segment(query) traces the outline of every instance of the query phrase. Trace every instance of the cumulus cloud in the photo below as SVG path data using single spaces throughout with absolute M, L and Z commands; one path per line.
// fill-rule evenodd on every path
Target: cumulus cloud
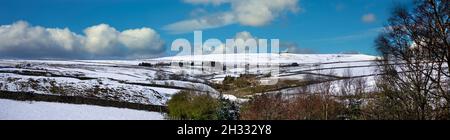
M 193 50 L 195 55 L 206 54 L 219 54 L 242 53 L 266 53 L 270 51 L 271 45 L 270 39 L 267 39 L 267 44 L 266 44 L 268 48 L 249 48 L 250 42 L 251 44 L 250 39 L 254 39 L 255 43 L 256 43 L 257 47 L 262 47 L 259 41 L 260 38 L 257 37 L 251 34 L 250 32 L 246 31 L 240 31 L 242 32 L 237 32 L 234 36 L 230 38 L 228 38 L 233 40 L 238 44 L 243 43 L 247 43 L 246 45 L 244 44 L 240 44 L 247 47 L 226 46 L 226 39 L 225 41 L 217 40 L 205 40 L 205 42 L 202 42 L 203 48 L 201 49 L 195 49 Z M 297 43 L 287 42 L 280 42 L 278 51 L 285 53 L 311 54 L 316 52 L 313 51 L 313 50 L 305 48 L 300 48 L 298 44 Z M 177 55 L 189 55 L 184 52 L 181 52 Z
M 215 54 L 232 53 L 243 53 L 247 52 L 245 48 L 241 48 L 227 47 L 225 43 L 227 42 L 223 42 L 222 44 L 213 48 L 208 48 L 208 46 L 204 46 L 204 50 L 206 50 L 206 54 Z M 235 39 L 235 42 L 238 42 L 239 39 L 243 41 L 245 41 L 241 43 L 246 43 L 244 42 L 250 39 L 254 39 L 256 42 L 258 41 L 256 37 L 253 36 L 250 32 L 246 31 L 242 31 L 235 34 L 235 36 L 231 39 Z M 250 53 L 257 53 L 257 49 L 251 49 L 247 50 Z
M 236 50 L 236 53 L 243 53 L 247 51 L 249 53 L 258 53 L 258 49 L 254 48 L 246 50 L 245 48 L 236 48 L 238 49 L 226 47 L 226 42 L 224 42 L 220 45 L 212 47 L 204 46 L 203 50 L 205 51 L 205 54 L 223 54 L 223 52 L 228 53 L 234 53 Z M 301 48 L 297 43 L 291 42 L 280 42 L 279 47 L 279 51 L 285 53 L 307 54 L 312 54 L 316 53 L 315 51 L 307 48 Z M 246 41 L 250 39 L 254 39 L 259 47 L 261 47 L 258 41 L 259 38 L 254 36 L 250 32 L 246 31 L 240 31 L 242 32 L 237 32 L 233 38 L 231 39 L 241 39 L 244 41 Z M 267 47 L 270 47 L 270 40 L 267 40 Z M 263 50 L 259 50 L 261 54 Z
M 67 28 L 62 29 L 58 28 L 47 28 L 39 26 L 32 26 L 28 23 L 24 21 L 19 21 L 9 25 L 4 25 L 0 26 L 0 57 L 25 58 L 74 58 L 78 59 L 97 58 L 106 58 L 110 57 L 119 58 L 130 58 L 144 56 L 151 56 L 162 52 L 164 43 L 160 38 L 158 33 L 152 29 L 148 28 L 135 29 L 125 30 L 121 32 L 106 24 L 102 24 L 89 27 L 84 30 L 84 35 L 77 34 L 71 31 Z
M 199 30 L 215 28 L 224 26 L 236 23 L 234 15 L 229 13 L 217 13 L 213 15 L 209 15 L 202 17 L 186 20 L 181 21 L 171 24 L 165 26 L 164 29 L 172 33 L 176 34 L 190 32 L 195 30 Z
M 225 43 L 227 42 L 223 42 L 223 43 L 217 46 L 212 47 L 210 46 L 204 46 L 203 50 L 205 54 L 215 54 L 232 53 L 246 53 L 244 52 L 253 53 L 264 53 L 269 51 L 269 49 L 265 48 L 262 51 L 262 48 L 248 48 L 251 46 L 247 46 L 247 48 L 241 48 L 227 47 Z M 279 47 L 279 51 L 283 52 L 294 53 L 304 53 L 302 54 L 310 53 L 314 53 L 314 51 L 305 48 L 301 48 L 295 43 L 284 42 L 280 42 Z M 237 32 L 233 38 L 231 39 L 235 39 L 235 42 L 239 42 L 237 40 L 241 39 L 243 42 L 240 43 L 248 43 L 250 42 L 245 42 L 250 39 L 254 39 L 257 46 L 258 47 L 262 47 L 259 41 L 259 38 L 254 36 L 250 32 L 246 31 L 240 31 L 242 32 Z M 270 39 L 267 39 L 267 47 L 271 48 L 270 44 L 271 45 Z
M 366 23 L 372 23 L 376 21 L 376 17 L 373 13 L 370 13 L 363 15 L 361 20 Z
M 53 28 L 46 28 L 38 26 L 31 26 L 26 22 L 20 21 L 10 25 L 4 25 L 0 26 L 0 56 L 3 57 L 33 58 L 41 56 L 44 57 L 75 57 L 75 55 L 83 55 L 80 47 L 84 39 L 83 37 L 73 33 L 67 28 L 63 29 Z M 74 52 L 70 54 L 66 52 Z
M 236 16 L 239 23 L 243 25 L 254 26 L 261 26 L 266 24 L 270 22 L 280 15 L 281 13 L 286 12 L 297 12 L 299 9 L 297 5 L 298 0 L 276 0 L 278 1 L 270 0 L 249 0 L 245 1 L 241 0 L 237 0 L 232 2 L 232 9 Z
M 158 34 L 154 30 L 149 28 L 133 29 L 125 30 L 120 32 L 106 24 L 95 25 L 84 30 L 85 36 L 85 47 L 88 52 L 98 55 L 103 56 L 114 56 L 133 57 L 137 57 L 141 55 L 145 55 L 146 56 L 158 53 L 163 50 L 163 42 L 160 38 Z
M 105 24 L 101 24 L 99 25 L 93 26 L 88 28 L 84 30 L 85 35 L 86 33 L 85 42 L 85 47 L 88 52 L 100 55 L 105 55 L 113 53 L 113 52 L 118 50 L 117 47 L 119 47 L 118 43 L 118 39 L 119 32 L 115 29 Z
M 230 4 L 231 9 L 228 11 L 220 13 L 214 13 L 210 15 L 205 16 L 181 21 L 167 25 L 165 29 L 173 33 L 183 33 L 192 31 L 197 30 L 215 28 L 224 26 L 236 23 L 247 26 L 262 26 L 267 24 L 274 20 L 282 14 L 290 12 L 295 13 L 299 10 L 298 4 L 298 0 L 276 0 L 278 1 L 270 0 L 184 0 L 185 2 L 193 4 L 204 4 L 206 5 L 211 4 L 213 5 Z

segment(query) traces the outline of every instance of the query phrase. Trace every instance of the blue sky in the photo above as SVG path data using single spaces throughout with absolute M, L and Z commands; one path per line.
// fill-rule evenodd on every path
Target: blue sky
M 189 30 L 202 29 L 204 38 L 217 38 L 223 40 L 234 37 L 239 33 L 245 31 L 257 38 L 278 38 L 282 42 L 292 44 L 296 47 L 312 50 L 317 53 L 336 53 L 352 51 L 375 55 L 376 51 L 373 46 L 373 42 L 378 32 L 385 24 L 392 7 L 397 4 L 411 5 L 412 0 L 296 0 L 266 1 L 266 5 L 258 4 L 233 2 L 233 0 L 153 0 L 149 1 L 139 0 L 41 0 L 37 1 L 23 0 L 1 0 L 0 5 L 0 25 L 4 25 L 0 30 L 4 33 L 15 31 L 7 25 L 14 25 L 19 21 L 25 22 L 27 28 L 41 27 L 45 28 L 62 29 L 66 28 L 72 33 L 82 36 L 87 36 L 85 30 L 90 27 L 106 23 L 106 29 L 113 28 L 119 33 L 126 30 L 148 28 L 151 32 L 150 37 L 158 36 L 157 40 L 163 41 L 162 48 L 167 48 L 174 39 L 181 38 L 193 39 L 193 33 Z M 197 25 L 192 29 L 183 24 L 176 24 L 185 21 L 198 21 L 203 19 L 214 22 Z M 3 49 L 0 42 L 0 54 L 7 55 L 15 52 L 8 49 Z M 11 40 L 11 36 L 0 35 L 0 41 Z M 2 46 L 6 48 L 19 48 L 10 43 Z M 268 13 L 258 11 L 262 8 L 268 8 Z M 221 19 L 229 13 L 232 19 Z M 259 12 L 243 14 L 247 10 Z M 123 55 L 137 55 L 131 52 Z M 23 46 L 28 46 L 23 42 L 18 42 Z M 121 43 L 127 46 L 126 40 Z M 112 51 L 111 55 L 104 55 L 109 56 L 116 54 Z M 160 51 L 151 49 L 147 51 Z M 48 54 L 43 52 L 44 57 Z M 167 49 L 163 52 L 167 54 Z

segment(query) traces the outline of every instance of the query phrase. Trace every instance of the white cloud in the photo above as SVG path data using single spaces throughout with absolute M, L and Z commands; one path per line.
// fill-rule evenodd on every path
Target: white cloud
M 102 24 L 94 26 L 88 28 L 84 30 L 85 35 L 86 33 L 85 42 L 85 46 L 87 50 L 88 51 L 95 54 L 106 55 L 111 53 L 116 50 L 118 50 L 114 48 L 118 47 L 118 38 L 119 32 L 115 29 L 105 24 Z
M 143 28 L 139 29 L 133 29 L 122 31 L 119 37 L 119 41 L 125 46 L 127 46 L 129 52 L 129 56 L 136 57 L 145 57 L 154 55 L 155 53 L 159 53 L 163 51 L 164 49 L 164 42 L 156 31 L 150 28 Z
M 246 48 L 241 48 L 227 47 L 226 44 L 226 40 L 225 42 L 218 40 L 216 40 L 220 42 L 210 42 L 217 45 L 215 46 L 211 46 L 205 45 L 207 41 L 203 42 L 203 48 L 201 49 L 194 49 L 194 54 L 198 55 L 201 54 L 217 54 L 244 53 L 248 50 L 248 53 L 258 53 L 258 49 L 257 48 L 253 48 L 246 50 Z M 305 48 L 300 48 L 298 44 L 290 42 L 280 42 L 279 47 L 279 51 L 284 52 L 295 53 L 308 54 L 315 53 L 313 50 Z M 237 32 L 234 37 L 229 38 L 232 39 L 236 39 L 233 41 L 237 42 L 238 38 L 245 42 L 240 43 L 244 43 L 250 39 L 254 39 L 256 42 L 257 47 L 261 47 L 259 42 L 258 37 L 253 36 L 250 32 L 246 31 L 240 31 L 242 32 Z M 270 40 L 267 40 L 267 47 L 271 47 L 270 44 Z M 260 53 L 267 52 L 268 50 L 263 51 L 259 49 Z M 181 53 L 178 55 L 186 55 L 188 54 Z
M 208 50 L 206 52 L 206 54 L 223 54 L 225 50 L 225 53 L 234 53 L 235 49 L 234 47 L 226 47 L 226 42 L 223 42 L 223 44 L 218 46 L 214 48 L 204 48 L 204 50 Z M 233 39 L 235 39 L 236 42 L 238 39 L 242 39 L 242 41 L 246 41 L 250 39 L 254 39 L 258 44 L 258 39 L 251 34 L 251 33 L 247 31 L 237 32 Z M 245 48 L 237 48 L 236 51 L 237 51 L 236 53 L 244 53 L 246 52 Z M 251 49 L 247 51 L 250 53 L 257 53 L 257 49 Z
M 241 0 L 237 0 L 232 3 L 232 9 L 236 16 L 239 23 L 243 25 L 254 26 L 261 26 L 266 24 L 270 22 L 280 15 L 281 13 L 286 12 L 297 12 L 300 8 L 297 6 L 298 0 L 276 0 L 278 1 L 270 0 L 247 0 L 245 1 Z
M 66 50 L 73 50 L 77 48 L 74 48 L 81 45 L 81 43 L 82 37 L 71 32 L 68 28 L 63 28 L 65 29 L 45 29 L 48 31 L 49 35 L 48 37 L 54 41 L 57 45 L 55 46 L 61 46 Z
M 372 23 L 376 21 L 376 17 L 373 13 L 369 13 L 362 16 L 362 21 L 366 23 Z
M 267 24 L 271 22 L 284 13 L 290 12 L 295 13 L 299 10 L 298 4 L 298 0 L 276 0 L 278 1 L 270 0 L 184 0 L 185 2 L 193 4 L 211 4 L 213 5 L 230 4 L 232 8 L 228 11 L 220 13 L 215 13 L 205 16 L 197 18 L 180 21 L 169 25 L 165 26 L 165 29 L 173 33 L 183 33 L 192 31 L 205 29 L 216 28 L 236 23 L 247 26 L 262 26 Z
M 284 52 L 294 53 L 303 54 L 310 54 L 315 53 L 313 50 L 305 48 L 300 48 L 298 44 L 297 43 L 289 42 L 280 42 L 279 47 L 279 51 Z M 214 48 L 203 48 L 206 54 L 223 54 L 223 50 L 226 53 L 234 53 L 235 49 L 226 47 L 226 42 L 222 42 L 224 43 Z M 258 37 L 253 36 L 250 32 L 246 31 L 243 31 L 236 33 L 233 39 L 241 39 L 244 41 L 246 41 L 250 39 L 254 39 L 256 41 L 256 45 L 258 45 L 258 47 L 261 47 L 258 41 Z M 247 49 L 243 48 L 238 48 L 236 49 L 237 53 L 245 53 Z M 250 53 L 258 53 L 258 49 L 254 48 L 250 49 L 250 47 L 248 51 Z M 270 47 L 270 42 L 267 42 L 267 47 Z M 262 53 L 260 49 L 260 53 Z M 271 40 L 266 40 L 269 41 Z
M 62 56 L 71 57 L 75 55 L 82 55 L 80 47 L 84 39 L 82 36 L 77 35 L 73 33 L 67 28 L 63 29 L 53 28 L 46 28 L 38 26 L 30 26 L 27 22 L 19 21 L 15 23 L 10 25 L 4 25 L 0 26 L 0 56 L 5 57 L 32 58 L 40 56 L 45 57 L 60 57 Z M 68 52 L 72 52 L 72 54 L 68 54 Z
M 189 13 L 189 15 L 190 17 L 195 18 L 202 17 L 208 14 L 206 10 L 202 8 L 198 8 L 193 10 Z
M 46 28 L 38 26 L 32 26 L 24 21 L 19 21 L 9 25 L 4 25 L 0 26 L 0 56 L 4 57 L 27 58 L 76 58 L 81 59 L 86 58 L 109 57 L 127 57 L 148 56 L 157 54 L 163 51 L 163 42 L 160 38 L 158 33 L 152 29 L 148 28 L 134 29 L 126 30 L 122 32 L 118 31 L 114 28 L 106 24 L 102 24 L 89 27 L 84 30 L 84 35 L 80 35 L 73 32 L 66 28 L 62 29 L 56 28 Z
M 174 34 L 190 32 L 196 30 L 198 30 L 207 29 L 220 27 L 228 25 L 235 23 L 234 15 L 233 15 L 229 13 L 220 13 L 218 14 L 210 15 L 203 17 L 192 19 L 181 21 L 171 24 L 165 26 L 164 29 L 170 32 L 171 33 L 176 33 Z
M 162 45 L 163 44 L 159 44 L 162 43 L 158 34 L 153 29 L 147 28 L 142 28 L 140 29 L 136 29 L 126 30 L 121 33 L 119 37 L 119 41 L 123 43 L 126 47 L 127 46 L 132 49 L 137 49 L 150 48 L 154 50 L 158 50 L 161 49 Z M 149 45 L 150 45 L 155 47 L 149 47 Z

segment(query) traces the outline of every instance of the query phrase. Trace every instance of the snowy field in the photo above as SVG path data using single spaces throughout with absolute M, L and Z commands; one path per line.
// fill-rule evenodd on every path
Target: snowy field
M 60 103 L 41 102 L 19 101 L 3 99 L 0 99 L 0 120 L 160 120 L 165 119 L 161 113 L 156 112 L 140 111 L 136 110 L 119 108 L 107 107 L 103 107 L 91 105 L 80 105 Z
M 183 67 L 176 66 L 166 70 L 177 73 L 176 72 L 184 71 L 184 72 L 195 75 L 201 75 L 208 80 L 217 81 L 221 81 L 227 75 L 236 76 L 243 73 L 258 74 L 265 74 L 270 73 L 278 78 L 295 79 L 302 79 L 305 73 L 317 75 L 332 74 L 331 76 L 347 76 L 347 71 L 351 71 L 351 76 L 365 76 L 374 75 L 376 66 L 373 61 L 378 57 L 361 54 L 269 54 L 271 55 L 261 54 L 209 54 L 211 55 L 193 56 L 181 56 L 167 57 L 150 60 L 150 62 L 164 62 L 178 64 L 173 62 L 185 63 Z M 211 67 L 211 63 L 215 63 L 213 68 Z M 249 69 L 245 69 L 245 65 L 248 65 Z M 204 67 L 202 72 L 200 71 L 200 67 Z M 193 63 L 193 66 L 189 65 Z
M 44 94 L 91 97 L 95 98 L 144 104 L 165 105 L 172 95 L 181 90 L 193 90 L 203 92 L 218 93 L 214 88 L 210 87 L 210 83 L 220 83 L 226 75 L 237 76 L 244 73 L 265 75 L 269 73 L 273 75 L 265 80 L 281 79 L 290 80 L 304 80 L 306 76 L 314 76 L 325 78 L 368 77 L 368 84 L 373 84 L 373 77 L 376 73 L 376 65 L 373 61 L 378 57 L 367 55 L 357 54 L 237 54 L 212 54 L 199 56 L 177 56 L 143 60 L 24 60 L 0 60 L 0 91 L 31 92 L 39 94 Z M 142 62 L 149 63 L 153 65 L 160 63 L 171 64 L 170 66 L 154 66 L 150 67 L 138 66 Z M 249 65 L 249 68 L 233 67 L 235 65 Z M 291 93 L 296 90 L 287 89 L 280 91 Z M 212 67 L 212 62 L 216 65 L 219 69 Z
M 219 95 L 218 91 L 212 87 L 212 83 L 221 83 L 226 75 L 237 76 L 241 74 L 271 75 L 260 80 L 270 81 L 275 79 L 280 80 L 296 80 L 301 81 L 311 76 L 323 79 L 339 79 L 355 77 L 366 77 L 368 87 L 374 85 L 377 64 L 373 62 L 378 57 L 360 54 L 272 54 L 268 55 L 254 54 L 211 54 L 200 56 L 178 56 L 141 60 L 4 60 L 0 60 L 0 91 L 19 92 L 65 96 L 76 96 L 132 103 L 155 105 L 165 105 L 172 95 L 182 90 L 191 90 L 215 95 Z M 0 100 L 0 119 L 162 119 L 161 114 L 150 112 L 113 108 L 109 108 L 86 105 L 73 105 L 56 103 L 34 102 L 22 102 L 6 100 Z M 297 94 L 298 87 L 290 87 L 276 91 L 269 91 L 274 93 Z M 231 95 L 224 95 L 223 97 L 237 101 L 246 101 Z M 335 81 L 333 87 L 338 91 L 339 81 Z M 248 65 L 248 68 L 232 67 L 236 65 L 243 66 Z M 143 62 L 152 66 L 138 66 Z
M 164 70 L 164 68 L 158 68 L 140 67 L 137 61 L 101 61 L 97 60 L 91 61 L 87 60 L 81 61 L 59 61 L 37 60 L 0 60 L 0 91 L 25 92 L 30 92 L 38 94 L 47 94 L 69 96 L 78 96 L 87 97 L 144 104 L 164 105 L 171 96 L 179 91 L 184 89 L 204 92 L 217 93 L 214 89 L 205 84 L 203 80 L 185 75 L 178 76 L 174 73 Z M 174 80 L 174 75 L 179 78 Z
M 152 60 L 161 61 L 207 61 L 226 62 L 230 62 L 230 63 L 234 62 L 238 63 L 240 62 L 257 63 L 264 63 L 268 62 L 275 63 L 291 63 L 295 62 L 300 63 L 315 63 L 336 62 L 355 61 L 368 60 L 372 60 L 376 58 L 373 56 L 361 54 L 291 54 L 287 53 L 279 54 L 253 54 L 214 54 L 191 56 L 190 55 L 184 56 L 178 56 L 158 58 Z

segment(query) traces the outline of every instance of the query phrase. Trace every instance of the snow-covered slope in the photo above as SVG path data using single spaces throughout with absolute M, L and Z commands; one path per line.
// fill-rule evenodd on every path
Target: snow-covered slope
M 360 54 L 292 54 L 288 53 L 276 54 L 275 53 L 269 54 L 259 54 L 255 53 L 255 54 L 249 53 L 251 54 L 238 53 L 240 54 L 219 54 L 197 55 L 192 56 L 188 55 L 158 58 L 152 60 L 161 61 L 203 61 L 230 62 L 230 63 L 234 62 L 263 63 L 267 62 L 290 63 L 322 63 L 335 62 L 356 61 L 373 60 L 377 57 L 368 55 Z
M 103 107 L 91 105 L 80 105 L 60 103 L 40 102 L 18 101 L 12 100 L 0 99 L 0 120 L 160 120 L 165 119 L 161 113 L 119 108 L 107 107 Z
M 179 56 L 167 57 L 149 60 L 149 62 L 160 63 L 162 62 L 175 64 L 176 65 L 166 70 L 173 72 L 179 72 L 183 71 L 195 75 L 202 75 L 207 79 L 219 82 L 227 75 L 236 76 L 243 73 L 256 74 L 270 74 L 279 78 L 290 79 L 303 79 L 305 75 L 327 75 L 335 77 L 358 76 L 370 76 L 375 74 L 376 65 L 374 62 L 378 57 L 361 54 L 292 54 L 284 53 L 282 54 L 213 54 L 198 56 Z M 177 63 L 187 63 L 187 65 L 183 65 L 183 67 L 179 67 Z M 210 68 L 213 62 L 216 63 L 216 68 Z M 244 67 L 248 64 L 248 68 Z M 195 64 L 192 66 L 192 61 Z M 227 68 L 222 68 L 222 66 Z
M 47 94 L 61 96 L 76 96 L 142 104 L 165 105 L 172 95 L 182 90 L 190 90 L 213 93 L 213 95 L 219 95 L 215 89 L 208 85 L 212 82 L 221 82 L 226 75 L 237 76 L 244 74 L 271 75 L 262 79 L 270 81 L 279 80 L 305 80 L 311 76 L 320 79 L 336 79 L 332 86 L 333 90 L 339 90 L 339 79 L 358 77 L 365 77 L 368 87 L 374 85 L 377 64 L 373 62 L 378 57 L 360 54 L 224 54 L 211 54 L 199 56 L 177 56 L 143 60 L 6 60 L 0 60 L 0 91 L 23 92 L 39 94 Z M 0 119 L 163 119 L 159 113 L 93 106 L 89 105 L 77 105 L 42 102 L 25 102 L 0 99 Z M 296 94 L 301 87 L 289 87 L 270 92 L 279 93 Z M 231 95 L 223 95 L 228 99 L 241 102 L 246 101 Z M 137 66 L 143 62 L 152 64 L 152 66 Z M 212 66 L 214 62 L 216 67 Z M 156 64 L 164 64 L 156 66 Z
M 257 74 L 271 74 L 270 80 L 276 79 L 303 80 L 307 76 L 316 76 L 320 78 L 361 77 L 376 75 L 376 65 L 373 61 L 378 57 L 360 54 L 284 54 L 214 54 L 198 56 L 176 56 L 145 60 L 73 60 L 69 61 L 57 60 L 0 60 L 0 91 L 28 92 L 57 95 L 90 97 L 111 100 L 145 104 L 164 105 L 173 94 L 181 90 L 194 90 L 204 92 L 216 93 L 218 92 L 207 84 L 210 82 L 221 82 L 226 75 L 237 76 L 244 73 Z M 172 63 L 170 65 L 148 67 L 138 66 L 141 61 L 154 64 L 161 63 Z M 227 69 L 211 69 L 211 62 L 218 63 L 219 67 L 228 65 Z M 252 65 L 247 68 L 229 66 L 236 63 Z M 179 62 L 188 63 L 180 67 Z M 374 83 L 371 77 L 369 83 Z M 275 74 L 274 69 L 279 70 Z
M 113 60 L 109 61 L 105 60 L 101 61 L 97 60 L 91 61 L 87 60 L 81 61 L 60 61 L 38 60 L 0 60 L 0 91 L 25 92 L 30 92 L 40 94 L 47 94 L 69 96 L 78 96 L 128 102 L 134 103 L 160 105 L 164 105 L 173 94 L 183 89 L 206 92 L 217 93 L 214 89 L 204 84 L 204 80 L 184 75 L 175 76 L 179 79 L 172 79 L 176 74 L 161 68 L 140 67 L 137 61 L 119 61 Z
M 379 57 L 361 54 L 295 54 L 283 53 L 281 54 L 213 54 L 198 56 L 179 56 L 167 57 L 149 60 L 149 62 L 160 63 L 171 63 L 173 66 L 167 69 L 167 71 L 178 72 L 185 72 L 202 77 L 211 81 L 219 83 L 228 75 L 233 76 L 239 76 L 239 74 L 244 74 L 271 75 L 271 77 L 261 79 L 261 82 L 280 80 L 312 80 L 310 78 L 317 80 L 333 80 L 332 85 L 333 90 L 339 91 L 343 81 L 339 79 L 356 78 L 364 80 L 368 90 L 372 90 L 375 85 L 375 77 L 378 73 L 377 69 L 378 65 L 375 60 Z M 294 94 L 298 93 L 300 86 L 293 88 L 288 88 L 277 91 L 270 91 L 274 93 L 282 92 L 280 93 Z M 185 63 L 181 68 L 179 63 Z M 312 85 L 308 87 L 313 87 L 316 85 Z M 211 65 L 215 62 L 215 66 Z

